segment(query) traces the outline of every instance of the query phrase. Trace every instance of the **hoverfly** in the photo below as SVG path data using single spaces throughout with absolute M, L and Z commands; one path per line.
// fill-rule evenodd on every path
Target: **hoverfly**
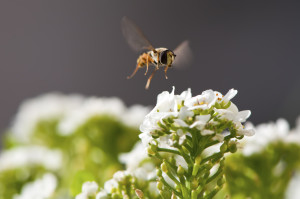
M 138 26 L 127 17 L 123 17 L 121 21 L 121 26 L 122 32 L 129 45 L 133 50 L 138 52 L 141 51 L 145 51 L 137 58 L 137 64 L 135 69 L 131 75 L 126 78 L 131 79 L 136 73 L 140 68 L 146 67 L 145 76 L 148 72 L 149 66 L 151 64 L 155 66 L 154 70 L 148 79 L 145 88 L 148 89 L 151 81 L 156 71 L 159 70 L 159 67 L 164 67 L 165 78 L 168 79 L 167 75 L 167 71 L 169 67 L 176 66 L 181 66 L 188 63 L 192 58 L 188 40 L 184 41 L 173 51 L 163 47 L 158 48 L 154 48 L 147 38 L 145 37 L 143 33 Z

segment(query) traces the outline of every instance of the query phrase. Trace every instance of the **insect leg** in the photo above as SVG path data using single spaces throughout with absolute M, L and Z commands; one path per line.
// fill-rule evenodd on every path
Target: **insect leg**
M 148 71 L 149 63 L 149 56 L 147 56 L 146 63 L 146 71 L 144 75 L 146 75 Z
M 128 78 L 126 79 L 131 79 L 136 73 L 140 67 L 140 66 L 138 63 L 135 69 L 131 75 L 126 77 Z
M 159 67 L 159 54 L 157 52 L 157 64 L 156 68 L 158 71 Z
M 170 66 L 168 65 L 166 65 L 164 71 L 166 80 L 167 79 L 168 79 L 167 75 L 167 71 Z
M 151 80 L 153 77 L 155 73 L 158 69 L 155 68 L 151 75 L 149 77 L 147 81 L 147 83 L 145 87 L 145 89 L 148 89 L 150 85 Z

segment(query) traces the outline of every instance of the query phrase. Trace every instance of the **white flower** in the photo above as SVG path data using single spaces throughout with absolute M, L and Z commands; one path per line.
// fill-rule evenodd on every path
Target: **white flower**
M 89 195 L 95 194 L 97 192 L 98 188 L 98 184 L 96 182 L 92 181 L 93 182 L 85 182 L 82 186 L 82 192 L 87 193 Z
M 65 95 L 58 93 L 50 93 L 48 94 L 42 95 L 32 99 L 27 100 L 22 103 L 14 120 L 11 129 L 12 133 L 17 140 L 21 142 L 28 142 L 32 133 L 33 133 L 34 129 L 39 121 L 45 120 L 58 119 L 62 117 L 69 111 L 79 106 L 83 102 L 83 97 L 79 95 Z
M 150 111 L 150 109 L 151 108 L 140 105 L 134 105 L 130 107 L 121 115 L 120 114 L 122 122 L 125 124 L 129 126 L 135 127 L 139 127 L 144 119 L 144 118 Z
M 96 194 L 98 189 L 99 188 L 97 183 L 93 181 L 91 182 L 85 182 L 82 186 L 82 191 L 81 193 L 77 195 L 75 199 L 88 199 L 90 195 L 91 196 Z
M 213 105 L 214 105 L 217 99 L 216 95 L 215 95 L 214 91 L 210 90 L 205 90 L 207 91 L 202 92 L 202 94 L 191 98 L 186 100 L 184 103 L 185 106 L 188 107 L 189 110 L 200 109 L 208 109 Z
M 142 143 L 141 142 L 137 142 L 139 143 L 136 143 L 132 151 L 131 151 L 127 153 L 122 153 L 119 157 L 119 161 L 124 164 L 125 164 L 127 170 L 131 172 L 138 168 L 140 165 L 142 161 L 149 158 Z
M 287 190 L 285 194 L 285 198 L 288 199 L 298 199 L 300 195 L 300 188 L 299 190 L 300 184 L 300 172 L 298 171 L 299 172 L 295 173 L 288 185 Z
M 127 171 L 116 171 L 118 172 L 114 173 L 113 178 L 115 180 L 118 182 L 124 182 L 124 181 L 129 174 L 129 172 Z
M 175 86 L 173 89 L 171 93 L 165 91 L 158 95 L 157 99 L 157 103 L 153 110 L 146 116 L 143 122 L 140 127 L 142 134 L 139 135 L 139 136 L 146 147 L 150 141 L 151 143 L 152 137 L 152 135 L 155 130 L 159 129 L 159 127 L 157 123 L 159 122 L 163 123 L 162 119 L 172 116 L 176 117 L 179 114 L 178 109 L 178 105 L 182 103 L 183 100 L 187 100 L 191 97 L 191 93 L 189 89 L 180 94 L 182 95 L 174 95 Z
M 278 141 L 288 143 L 296 143 L 300 144 L 300 134 L 299 132 L 295 130 L 291 130 L 287 121 L 283 119 L 278 119 L 275 123 L 273 122 L 257 125 L 255 128 L 255 135 L 251 137 L 246 137 L 242 140 L 241 144 L 243 147 L 243 153 L 246 155 L 250 155 L 254 153 L 256 153 L 264 149 L 269 143 L 278 142 Z M 248 127 L 253 128 L 253 124 L 246 124 L 246 129 L 248 125 Z
M 174 123 L 176 127 L 181 127 L 198 128 L 203 136 L 214 134 L 214 132 L 205 128 L 206 124 L 214 125 L 213 123 L 219 121 L 215 121 L 210 114 L 204 115 L 196 115 L 194 118 L 194 111 L 192 110 L 199 109 L 206 110 L 214 107 L 214 111 L 219 115 L 219 119 L 226 119 L 234 123 L 238 135 L 245 135 L 250 136 L 254 134 L 253 129 L 245 129 L 241 122 L 245 122 L 248 117 L 250 116 L 251 112 L 247 110 L 245 111 L 238 111 L 238 109 L 232 102 L 228 108 L 224 109 L 219 109 L 214 106 L 217 103 L 224 107 L 237 93 L 237 91 L 233 89 L 229 90 L 227 94 L 224 96 L 219 92 L 211 90 L 206 90 L 200 95 L 193 97 L 192 98 L 190 89 L 184 92 L 180 95 L 174 95 L 174 86 L 171 93 L 165 91 L 158 95 L 157 104 L 153 110 L 146 116 L 140 127 L 141 134 L 139 136 L 145 146 L 152 142 L 156 131 L 161 129 L 158 123 L 164 124 L 163 119 L 167 118 L 171 116 L 174 117 Z M 170 135 L 164 135 L 156 139 L 158 142 L 160 147 L 170 148 L 174 144 L 170 139 Z M 223 141 L 224 135 L 219 134 L 214 137 L 215 140 Z M 188 125 L 190 119 L 194 119 L 194 122 L 190 125 Z M 182 144 L 185 138 L 182 136 L 180 140 Z
M 236 93 L 237 95 L 237 90 L 233 89 L 230 89 L 224 97 L 222 97 L 222 101 L 224 101 L 226 103 L 230 101 L 234 96 L 235 98 Z
M 121 122 L 122 122 L 126 125 L 130 126 L 137 127 L 141 124 L 145 116 L 149 111 L 149 107 L 144 107 L 140 105 L 135 105 L 129 108 L 127 108 L 121 100 L 117 98 L 100 98 L 92 97 L 86 99 L 80 106 L 73 110 L 68 112 L 59 124 L 58 128 L 61 135 L 69 135 L 73 133 L 76 129 L 85 123 L 91 118 L 97 116 L 105 115 L 110 116 Z
M 179 112 L 178 118 L 182 120 L 184 120 L 188 118 L 193 116 L 194 114 L 194 112 L 190 110 L 189 111 L 187 107 L 182 107 Z
M 247 110 L 241 111 L 239 111 L 235 104 L 231 103 L 230 107 L 227 109 L 216 109 L 215 107 L 214 111 L 219 115 L 221 119 L 226 119 L 232 121 L 236 126 L 238 135 L 243 135 L 250 136 L 254 135 L 254 132 L 252 128 L 245 129 L 241 122 L 245 122 L 247 118 L 251 115 L 251 111 Z
M 209 120 L 211 116 L 212 115 L 198 115 L 195 117 L 195 121 L 191 126 L 190 124 L 190 128 L 194 128 L 195 127 L 200 130 L 203 130 L 205 125 L 206 125 Z
M 104 185 L 104 189 L 107 193 L 111 193 L 112 189 L 117 188 L 118 187 L 118 183 L 115 179 L 111 179 L 107 181 L 106 181 Z
M 55 190 L 57 185 L 57 181 L 56 177 L 52 174 L 50 173 L 46 173 L 42 178 L 37 180 L 33 182 L 30 182 L 24 185 L 22 189 L 21 194 L 19 195 L 14 196 L 14 199 L 46 199 L 50 198 L 53 194 Z
M 243 111 L 238 111 L 238 109 L 235 104 L 231 103 L 230 107 L 227 109 L 214 109 L 216 113 L 217 112 L 219 114 L 220 118 L 225 119 L 231 120 L 236 123 L 245 122 L 247 118 L 251 115 L 251 111 L 247 110 Z
M 100 115 L 108 115 L 117 118 L 124 113 L 125 107 L 123 103 L 120 99 L 116 98 L 100 98 L 92 97 L 87 99 L 86 99 L 81 106 L 74 110 L 69 112 L 68 113 L 62 120 L 59 125 L 59 132 L 63 135 L 68 135 L 72 133 L 79 127 L 85 123 L 86 121 L 92 117 Z
M 98 194 L 97 192 L 96 199 L 108 199 L 108 198 L 107 194 L 105 190 L 101 190 Z
M 60 169 L 60 168 L 62 164 L 62 155 L 61 151 L 57 150 L 51 150 L 47 148 L 40 146 L 30 146 L 26 147 L 21 147 L 15 148 L 8 150 L 3 151 L 0 155 L 0 171 L 7 170 L 24 167 L 29 166 L 42 165 L 45 169 L 50 170 L 55 170 Z

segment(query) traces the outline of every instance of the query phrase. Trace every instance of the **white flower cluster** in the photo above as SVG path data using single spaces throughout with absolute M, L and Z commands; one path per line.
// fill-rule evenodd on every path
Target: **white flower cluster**
M 142 121 L 143 117 L 149 112 L 149 108 L 139 105 L 135 105 L 131 107 L 127 108 L 121 100 L 117 98 L 103 98 L 89 97 L 87 98 L 80 95 L 65 95 L 58 93 L 51 93 L 27 100 L 23 103 L 21 105 L 11 127 L 11 131 L 15 138 L 21 142 L 21 143 L 28 142 L 38 122 L 45 120 L 57 119 L 61 120 L 58 129 L 62 135 L 68 135 L 73 133 L 76 129 L 90 118 L 99 115 L 110 115 L 129 126 L 138 127 Z
M 18 195 L 14 196 L 14 199 L 46 199 L 50 198 L 53 194 L 55 190 L 57 185 L 57 181 L 56 177 L 52 174 L 51 173 L 47 173 L 40 179 L 38 179 L 33 182 L 28 183 L 23 186 L 22 190 L 20 195 Z
M 278 142 L 278 141 L 288 143 L 296 143 L 300 144 L 300 125 L 299 121 L 298 124 L 295 129 L 290 129 L 288 122 L 284 119 L 279 119 L 275 122 L 272 122 L 264 124 L 261 124 L 254 127 L 250 123 L 246 125 L 250 128 L 255 128 L 256 134 L 253 136 L 244 138 L 241 143 L 243 150 L 242 149 L 243 154 L 247 156 L 260 151 L 264 149 L 269 143 Z
M 28 142 L 31 134 L 32 134 L 36 125 L 39 121 L 51 119 L 58 119 L 64 116 L 67 112 L 77 108 L 83 101 L 83 96 L 77 95 L 65 95 L 58 93 L 51 93 L 42 95 L 35 98 L 24 101 L 19 108 L 18 112 L 14 120 L 12 125 L 11 130 L 15 138 L 21 142 Z
M 215 133 L 209 129 L 205 129 L 205 124 L 214 123 L 217 121 L 211 120 L 211 115 L 208 113 L 195 116 L 195 120 L 193 124 L 189 125 L 184 121 L 194 116 L 194 110 L 200 109 L 201 110 L 208 110 L 213 107 L 214 112 L 218 114 L 220 119 L 226 119 L 232 121 L 236 127 L 238 135 L 245 135 L 250 136 L 254 134 L 253 129 L 245 129 L 241 123 L 245 121 L 251 114 L 250 110 L 242 111 L 238 111 L 238 108 L 231 102 L 230 106 L 226 109 L 221 109 L 216 106 L 222 103 L 224 104 L 229 103 L 232 98 L 237 94 L 237 90 L 232 89 L 224 96 L 219 92 L 211 90 L 207 90 L 196 96 L 192 97 L 191 90 L 189 89 L 183 92 L 179 95 L 174 95 L 174 86 L 171 93 L 165 91 L 158 95 L 157 99 L 157 103 L 153 110 L 146 116 L 140 128 L 141 132 L 140 137 L 144 145 L 146 146 L 153 140 L 152 136 L 156 130 L 160 130 L 158 123 L 164 123 L 163 120 L 169 117 L 175 117 L 174 121 L 178 126 L 192 128 L 196 128 L 200 130 L 202 135 L 207 135 Z M 160 144 L 167 148 L 171 143 L 168 143 L 171 139 L 167 137 L 160 137 Z M 180 138 L 180 142 L 184 142 L 185 136 L 180 129 L 177 134 Z M 223 137 L 219 134 L 214 138 L 221 141 Z
M 3 151 L 0 155 L 0 171 L 3 171 L 17 168 L 26 167 L 38 166 L 42 166 L 46 169 L 51 171 L 56 170 L 60 168 L 62 164 L 62 153 L 58 150 L 51 150 L 47 148 L 40 146 L 25 146 L 23 147 L 14 148 L 12 149 Z
M 135 105 L 129 108 L 127 108 L 121 100 L 117 98 L 98 98 L 92 97 L 86 99 L 81 106 L 67 113 L 60 123 L 58 129 L 59 127 L 59 132 L 63 135 L 68 135 L 74 132 L 77 128 L 83 124 L 90 118 L 99 115 L 108 115 L 113 117 L 120 121 L 125 123 L 127 125 L 138 127 L 142 120 L 142 118 L 148 113 L 149 109 L 140 105 Z

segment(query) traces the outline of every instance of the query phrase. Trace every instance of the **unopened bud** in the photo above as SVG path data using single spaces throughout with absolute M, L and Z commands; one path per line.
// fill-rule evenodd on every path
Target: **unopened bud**
M 158 181 L 157 184 L 157 188 L 158 190 L 162 190 L 163 188 L 163 183 L 160 181 Z
M 164 161 L 161 165 L 161 170 L 166 173 L 168 172 L 168 170 L 167 166 L 165 162 Z
M 185 171 L 183 167 L 180 165 L 179 164 L 177 171 L 177 173 L 179 177 L 184 175 Z

